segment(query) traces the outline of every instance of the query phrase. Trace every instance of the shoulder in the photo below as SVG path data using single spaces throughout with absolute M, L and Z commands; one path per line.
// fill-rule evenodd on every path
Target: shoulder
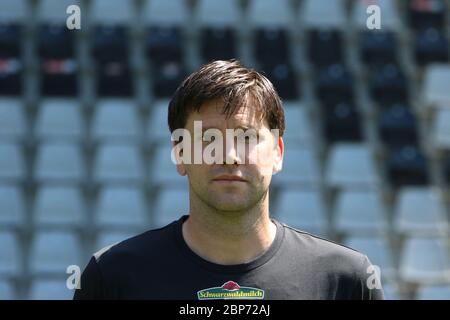
M 93 254 L 93 257 L 99 266 L 103 266 L 111 264 L 119 264 L 123 262 L 129 263 L 136 259 L 149 258 L 154 255 L 158 255 L 163 248 L 167 246 L 168 242 L 172 240 L 172 229 L 173 223 L 161 228 L 149 230 L 120 242 L 111 244 L 101 249 Z
M 354 277 L 364 271 L 365 267 L 368 263 L 368 259 L 365 254 L 347 246 L 338 243 L 304 231 L 299 230 L 285 224 L 281 223 L 285 230 L 285 240 L 288 245 L 290 251 L 296 253 L 304 259 L 317 266 L 318 270 L 326 271 L 327 270 L 334 273 L 339 273 Z

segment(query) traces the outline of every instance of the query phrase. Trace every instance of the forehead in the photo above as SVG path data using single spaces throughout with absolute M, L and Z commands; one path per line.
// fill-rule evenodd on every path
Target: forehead
M 222 100 L 216 99 L 217 100 L 212 100 L 205 103 L 200 107 L 199 112 L 194 111 L 189 114 L 186 125 L 188 127 L 193 126 L 193 121 L 203 121 L 203 126 L 222 127 L 225 125 L 228 128 L 234 127 L 239 125 L 244 126 L 249 126 L 259 128 L 265 125 L 265 121 L 261 120 L 261 115 L 256 107 L 251 107 L 251 102 L 236 108 L 234 113 L 228 116 L 224 112 Z

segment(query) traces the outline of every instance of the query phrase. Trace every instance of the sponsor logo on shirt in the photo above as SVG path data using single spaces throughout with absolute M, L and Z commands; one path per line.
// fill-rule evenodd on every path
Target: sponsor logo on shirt
M 233 281 L 228 281 L 220 287 L 216 287 L 204 289 L 197 292 L 198 299 L 201 300 L 226 299 L 264 299 L 264 290 L 256 288 L 250 287 L 242 287 L 237 283 Z

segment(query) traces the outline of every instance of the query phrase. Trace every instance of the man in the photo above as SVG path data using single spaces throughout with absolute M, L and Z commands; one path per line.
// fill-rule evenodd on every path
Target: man
M 75 299 L 240 299 L 383 299 L 383 294 L 378 275 L 366 256 L 356 251 L 287 226 L 269 216 L 269 187 L 272 175 L 281 170 L 284 151 L 283 134 L 285 127 L 282 103 L 273 86 L 267 78 L 255 71 L 244 67 L 236 61 L 216 61 L 205 65 L 182 82 L 169 104 L 168 121 L 172 136 L 177 172 L 189 180 L 189 214 L 160 229 L 152 230 L 102 250 L 94 255 L 83 273 L 81 287 L 75 294 Z M 257 139 L 251 143 L 248 131 L 255 133 Z M 239 132 L 228 140 L 227 131 Z M 205 151 L 214 143 L 217 148 L 209 153 Z M 201 161 L 195 159 L 200 147 Z M 198 135 L 199 123 L 203 134 Z

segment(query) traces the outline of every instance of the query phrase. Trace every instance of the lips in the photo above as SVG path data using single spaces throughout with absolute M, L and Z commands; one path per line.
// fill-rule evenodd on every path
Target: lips
M 235 175 L 222 175 L 213 179 L 213 181 L 233 182 L 246 182 L 246 180 L 239 176 Z

